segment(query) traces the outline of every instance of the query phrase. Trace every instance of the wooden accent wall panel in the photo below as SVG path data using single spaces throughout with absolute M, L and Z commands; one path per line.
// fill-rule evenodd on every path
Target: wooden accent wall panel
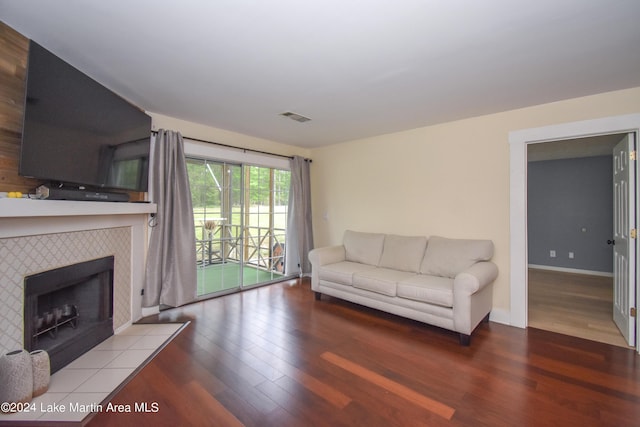
M 18 176 L 18 168 L 24 105 L 24 98 L 26 71 L 28 54 L 28 39 L 0 21 L 0 192 L 17 191 L 27 192 L 31 191 L 41 183 L 39 180 L 25 178 Z

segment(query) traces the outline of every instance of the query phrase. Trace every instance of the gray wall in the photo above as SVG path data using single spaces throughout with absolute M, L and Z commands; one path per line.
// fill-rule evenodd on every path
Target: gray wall
M 528 168 L 528 262 L 533 264 L 605 272 L 613 272 L 613 248 L 605 242 L 613 237 L 613 199 L 612 156 L 596 157 L 530 162 Z M 556 250 L 556 258 L 550 257 L 550 250 Z M 574 259 L 569 259 L 569 252 L 574 252 Z

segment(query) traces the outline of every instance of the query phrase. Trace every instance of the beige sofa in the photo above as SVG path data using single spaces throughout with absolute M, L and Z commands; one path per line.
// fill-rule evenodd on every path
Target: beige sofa
M 318 301 L 325 294 L 457 332 L 462 345 L 469 345 L 471 333 L 482 320 L 487 321 L 492 307 L 492 284 L 498 273 L 497 266 L 490 261 L 494 248 L 490 240 L 449 239 L 441 237 L 401 236 L 358 232 L 347 230 L 344 235 L 342 245 L 313 249 L 309 255 L 312 266 L 312 288 Z

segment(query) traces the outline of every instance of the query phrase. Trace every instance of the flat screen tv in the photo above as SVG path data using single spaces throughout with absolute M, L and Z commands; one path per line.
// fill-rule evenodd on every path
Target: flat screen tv
M 93 190 L 98 189 L 137 191 L 147 191 L 151 124 L 151 118 L 142 111 L 36 43 L 31 40 L 29 51 L 25 107 L 19 168 L 19 175 L 48 181 L 59 186 L 75 186 Z

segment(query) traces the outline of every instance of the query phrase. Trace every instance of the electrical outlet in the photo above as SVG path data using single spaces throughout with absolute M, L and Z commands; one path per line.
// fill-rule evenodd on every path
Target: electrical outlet
M 554 250 L 550 250 L 549 255 L 551 258 L 555 258 L 556 256 L 556 251 Z
M 574 252 L 569 252 L 568 255 L 569 259 L 574 259 Z

